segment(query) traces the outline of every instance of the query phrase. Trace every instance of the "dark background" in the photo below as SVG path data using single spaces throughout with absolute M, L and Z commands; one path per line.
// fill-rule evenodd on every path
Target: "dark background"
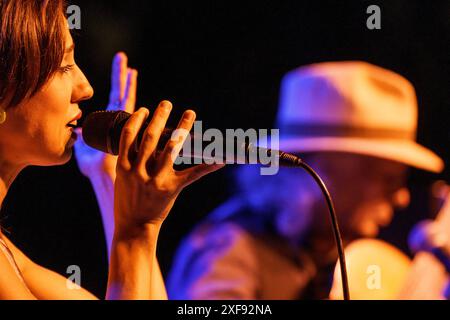
M 94 99 L 82 105 L 84 112 L 101 109 L 107 104 L 111 60 L 115 52 L 123 49 L 129 56 L 130 65 L 139 70 L 138 104 L 152 108 L 162 99 L 170 99 L 177 110 L 193 108 L 208 127 L 224 128 L 271 128 L 278 102 L 279 83 L 284 73 L 298 66 L 321 61 L 359 59 L 394 70 L 409 79 L 416 88 L 420 106 L 419 141 L 437 152 L 448 163 L 450 146 L 448 125 L 450 101 L 450 18 L 450 1 L 317 1 L 262 1 L 254 2 L 206 1 L 97 1 L 79 0 L 71 2 L 81 7 L 82 15 L 81 30 L 75 33 L 77 61 L 96 91 Z M 94 194 L 88 180 L 81 175 L 73 159 L 67 166 L 26 169 L 12 186 L 2 211 L 3 222 L 10 230 L 12 239 L 35 261 L 64 275 L 68 265 L 75 264 L 81 266 L 83 286 L 100 296 L 104 295 L 107 273 L 106 253 L 100 217 Z M 159 255 L 164 273 L 168 272 L 174 251 L 180 240 L 201 217 L 227 198 L 230 168 L 203 179 L 183 192 L 164 226 L 159 243 Z M 439 176 L 414 171 L 410 182 L 413 189 L 413 209 L 396 217 L 392 226 L 381 235 L 402 246 L 410 225 L 428 214 L 424 201 L 428 184 L 438 178 L 450 181 L 449 169 Z M 381 7 L 382 29 L 370 31 L 366 27 L 366 8 L 374 3 Z

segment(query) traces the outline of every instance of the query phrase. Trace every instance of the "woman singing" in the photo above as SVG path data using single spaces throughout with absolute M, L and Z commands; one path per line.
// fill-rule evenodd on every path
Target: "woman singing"
M 132 114 L 121 134 L 119 158 L 89 150 L 77 136 L 74 127 L 81 114 L 78 103 L 92 97 L 93 89 L 74 60 L 74 43 L 69 31 L 64 13 L 65 8 L 62 0 L 0 0 L 0 206 L 3 201 L 12 182 L 25 167 L 32 165 L 43 166 L 60 165 L 69 161 L 75 142 L 77 159 L 82 173 L 90 178 L 99 201 L 108 242 L 110 261 L 106 299 L 161 299 L 166 297 L 164 285 L 156 258 L 156 248 L 159 231 L 181 189 L 208 173 L 219 169 L 220 165 L 201 165 L 181 171 L 174 171 L 172 153 L 180 148 L 184 141 L 169 141 L 161 153 L 156 154 L 155 150 L 172 108 L 171 102 L 162 101 L 150 117 L 148 109 L 142 108 Z M 65 278 L 34 263 L 0 232 L 0 299 L 96 299 L 93 295 L 84 289 L 74 290 L 67 289 Z M 134 108 L 137 71 L 128 68 L 125 54 L 119 54 L 114 58 L 110 108 L 121 108 L 131 112 Z M 178 127 L 190 131 L 196 114 L 188 109 L 179 121 Z M 131 147 L 147 116 L 151 119 L 137 153 Z

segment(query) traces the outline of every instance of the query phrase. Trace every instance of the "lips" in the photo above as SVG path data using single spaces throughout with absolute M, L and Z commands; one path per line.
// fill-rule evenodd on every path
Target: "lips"
M 80 110 L 79 113 L 66 125 L 71 128 L 76 128 L 78 124 L 77 121 L 78 120 L 82 117 L 82 113 Z

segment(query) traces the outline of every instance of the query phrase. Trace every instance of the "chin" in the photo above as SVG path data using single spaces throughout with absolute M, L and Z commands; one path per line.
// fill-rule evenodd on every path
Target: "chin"
M 359 233 L 361 237 L 369 238 L 373 238 L 377 237 L 379 233 L 379 229 L 378 225 L 372 224 L 368 224 L 364 226 L 363 226 L 360 231 Z
M 71 148 L 67 148 L 59 159 L 57 165 L 63 165 L 69 162 L 71 158 L 73 153 L 73 149 Z
M 46 158 L 41 160 L 34 163 L 33 164 L 33 165 L 40 166 L 54 166 L 63 165 L 70 161 L 73 151 L 72 153 L 72 148 L 67 148 L 59 152 L 50 152 Z

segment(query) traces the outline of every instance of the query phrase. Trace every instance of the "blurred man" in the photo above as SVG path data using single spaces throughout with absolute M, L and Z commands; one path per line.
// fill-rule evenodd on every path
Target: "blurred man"
M 276 125 L 280 130 L 280 150 L 297 153 L 318 172 L 327 185 L 333 197 L 345 243 L 361 237 L 376 237 L 380 227 L 390 223 L 395 208 L 408 206 L 410 196 L 406 187 L 407 167 L 411 166 L 433 172 L 441 172 L 444 162 L 435 154 L 415 142 L 417 121 L 417 102 L 414 89 L 410 82 L 398 74 L 364 62 L 331 62 L 311 65 L 294 70 L 286 75 L 282 83 L 280 104 Z M 328 297 L 333 271 L 337 257 L 329 221 L 329 215 L 323 196 L 311 177 L 300 169 L 282 168 L 275 176 L 260 176 L 258 166 L 242 166 L 237 171 L 236 177 L 240 192 L 213 212 L 184 240 L 175 258 L 168 282 L 169 296 L 174 299 L 319 299 Z

